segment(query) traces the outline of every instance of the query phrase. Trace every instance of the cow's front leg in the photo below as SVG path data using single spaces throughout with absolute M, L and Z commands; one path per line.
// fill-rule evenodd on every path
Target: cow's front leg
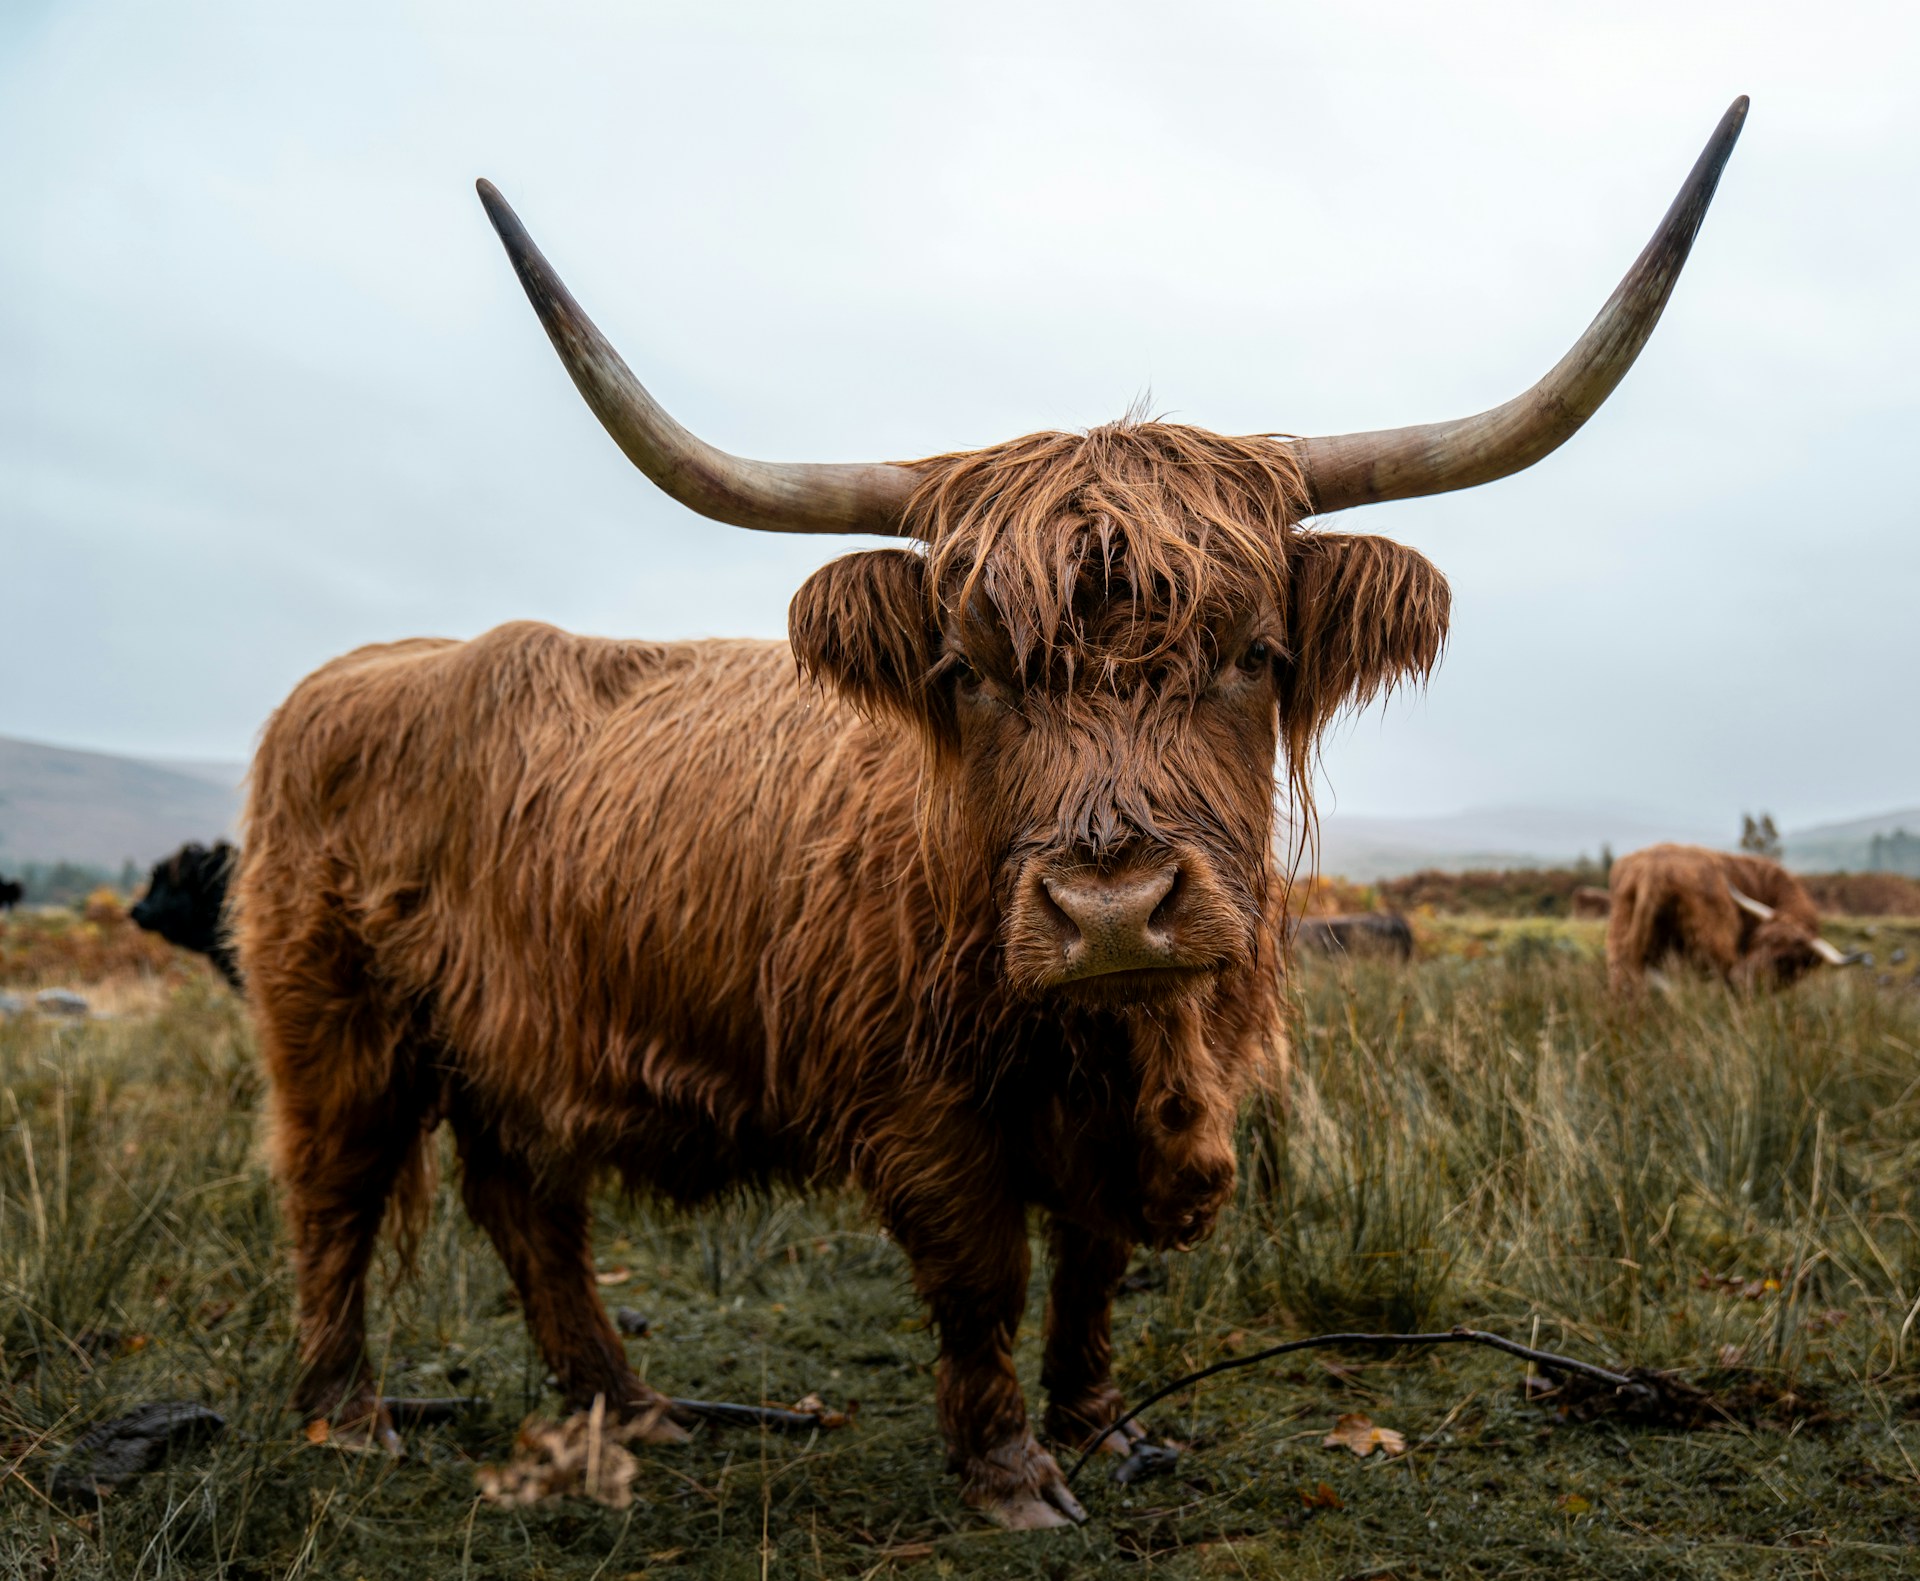
M 1128 1239 L 1095 1232 L 1056 1217 L 1052 1226 L 1053 1273 L 1048 1302 L 1042 1380 L 1049 1397 L 1045 1421 L 1046 1434 L 1074 1457 L 1084 1452 L 1092 1440 L 1125 1412 L 1124 1400 L 1111 1379 L 1111 1305 L 1132 1253 Z M 1145 1434 L 1136 1422 L 1104 1436 L 1101 1448 L 1123 1454 Z
M 1055 1460 L 1035 1440 L 1013 1364 L 1013 1345 L 1025 1303 L 1030 1262 L 1023 1205 L 998 1193 L 982 1198 L 977 1175 L 971 1183 L 922 1181 L 912 1193 L 883 1200 L 883 1214 L 911 1261 L 916 1288 L 928 1305 L 940 1343 L 936 1377 L 936 1405 L 951 1468 L 960 1475 L 964 1500 L 1011 1530 L 1056 1527 L 1086 1519 Z

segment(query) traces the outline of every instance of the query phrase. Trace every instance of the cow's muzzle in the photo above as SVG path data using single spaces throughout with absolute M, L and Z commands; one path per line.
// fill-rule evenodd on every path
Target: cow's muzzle
M 1009 967 L 1014 978 L 1033 992 L 1071 988 L 1075 996 L 1115 1005 L 1188 993 L 1226 965 L 1245 929 L 1230 912 L 1204 860 L 1159 854 L 1114 865 L 1041 859 L 1028 862 L 1019 875 L 1008 916 Z

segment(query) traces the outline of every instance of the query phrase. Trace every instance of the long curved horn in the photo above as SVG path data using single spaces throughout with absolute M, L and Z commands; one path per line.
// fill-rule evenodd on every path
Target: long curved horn
M 1729 883 L 1726 886 L 1729 894 L 1739 908 L 1746 911 L 1762 921 L 1771 921 L 1776 915 L 1775 909 L 1747 895 Z
M 1822 937 L 1815 935 L 1810 941 L 1813 949 L 1823 961 L 1832 966 L 1839 967 L 1861 964 L 1865 960 L 1864 952 L 1844 953 Z
M 1495 480 L 1535 464 L 1571 437 L 1611 394 L 1648 340 L 1672 291 L 1746 117 L 1749 101 L 1742 95 L 1726 111 L 1656 233 L 1591 325 L 1561 361 L 1531 389 L 1502 405 L 1464 419 L 1388 430 L 1292 440 L 1291 445 L 1303 466 L 1314 512 L 1325 514 L 1360 505 L 1457 490 Z
M 477 190 L 531 303 L 580 393 L 622 450 L 663 491 L 695 511 L 724 523 L 761 530 L 804 533 L 862 532 L 897 536 L 915 477 L 909 469 L 891 464 L 771 463 L 734 456 L 705 443 L 679 424 L 657 403 L 583 311 L 496 188 L 482 178 Z

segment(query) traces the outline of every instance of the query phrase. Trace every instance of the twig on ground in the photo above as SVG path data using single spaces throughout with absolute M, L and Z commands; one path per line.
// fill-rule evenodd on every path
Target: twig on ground
M 1497 1349 L 1551 1371 L 1576 1375 L 1610 1387 L 1615 1393 L 1644 1394 L 1650 1404 L 1662 1394 L 1659 1376 L 1637 1368 L 1631 1375 L 1527 1346 L 1495 1334 L 1464 1327 L 1442 1332 L 1393 1334 L 1343 1332 L 1324 1334 L 1278 1344 L 1248 1355 L 1226 1359 L 1167 1383 L 1114 1422 L 1096 1432 L 1066 1478 L 1071 1485 L 1109 1435 L 1125 1427 L 1157 1403 L 1213 1376 L 1262 1363 L 1292 1352 L 1339 1346 L 1374 1346 L 1384 1348 L 1473 1344 Z
M 721 1425 L 765 1428 L 780 1432 L 807 1433 L 820 1429 L 844 1425 L 845 1415 L 823 1411 L 797 1411 L 727 1402 L 716 1402 L 674 1398 L 669 1403 L 673 1411 Z

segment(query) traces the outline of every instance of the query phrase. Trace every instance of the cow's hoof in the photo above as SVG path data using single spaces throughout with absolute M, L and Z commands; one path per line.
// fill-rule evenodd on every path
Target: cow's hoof
M 1083 1523 L 1087 1518 L 1084 1510 L 1062 1482 L 1056 1489 L 1014 1495 L 987 1507 L 984 1512 L 997 1524 L 1006 1529 L 1015 1531 L 1052 1529 Z
M 1137 1421 L 1130 1421 L 1105 1433 L 1095 1446 L 1091 1441 L 1097 1419 L 1090 1421 L 1080 1413 L 1062 1411 L 1049 1414 L 1047 1425 L 1048 1437 L 1070 1458 L 1076 1459 L 1093 1448 L 1102 1454 L 1125 1457 L 1146 1437 L 1145 1428 Z M 1103 1412 L 1102 1416 L 1109 1421 L 1115 1412 Z
M 1123 1426 L 1108 1432 L 1100 1441 L 1097 1447 L 1099 1454 L 1125 1457 L 1133 1453 L 1135 1449 L 1146 1437 L 1145 1431 L 1138 1422 L 1129 1422 Z
M 968 1467 L 968 1502 L 1000 1526 L 1010 1530 L 1039 1530 L 1084 1523 L 1088 1516 L 1072 1492 L 1053 1457 L 1040 1448 L 1030 1434 L 997 1447 Z
M 1094 1447 L 1104 1454 L 1125 1457 L 1146 1437 L 1146 1431 L 1138 1421 L 1131 1420 L 1105 1434 L 1096 1446 L 1092 1445 L 1093 1436 L 1101 1424 L 1111 1422 L 1125 1413 L 1124 1399 L 1116 1389 L 1109 1385 L 1088 1394 L 1071 1406 L 1057 1401 L 1050 1406 L 1045 1421 L 1046 1434 L 1052 1443 L 1071 1459 L 1076 1459 Z

